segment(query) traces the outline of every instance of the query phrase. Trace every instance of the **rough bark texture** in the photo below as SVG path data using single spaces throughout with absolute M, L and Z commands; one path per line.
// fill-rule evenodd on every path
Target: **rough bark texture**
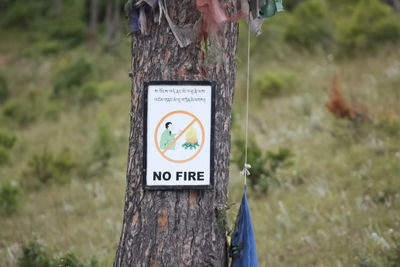
M 63 0 L 55 0 L 55 13 L 58 14 L 62 12 L 63 6 Z
M 90 15 L 89 32 L 88 36 L 89 40 L 89 44 L 93 47 L 94 47 L 96 43 L 98 20 L 98 0 L 91 0 L 90 3 Z
M 400 0 L 386 0 L 387 3 L 391 6 L 392 6 L 395 11 L 398 12 L 400 11 Z
M 111 47 L 115 45 L 119 42 L 120 34 L 120 5 L 120 0 L 107 0 L 106 11 L 106 42 L 109 47 Z
M 221 61 L 207 66 L 203 65 L 200 40 L 185 48 L 179 48 L 178 44 L 168 27 L 164 18 L 160 26 L 151 19 L 149 36 L 138 35 L 132 36 L 132 98 L 127 175 L 127 185 L 122 232 L 115 259 L 114 266 L 224 266 L 228 265 L 225 231 L 218 223 L 217 208 L 226 207 L 227 200 L 228 172 L 230 145 L 231 111 L 235 79 L 235 63 L 238 29 L 237 24 L 227 22 L 220 36 L 221 52 Z M 143 161 L 143 82 L 152 80 L 213 80 L 217 82 L 216 92 L 215 137 L 215 185 L 213 190 L 148 191 L 142 189 Z M 195 0 L 169 0 L 168 5 L 170 17 L 179 25 L 196 22 L 200 15 L 195 6 Z M 225 0 L 225 8 L 232 14 L 236 9 L 235 0 Z M 204 66 L 203 75 L 201 70 Z

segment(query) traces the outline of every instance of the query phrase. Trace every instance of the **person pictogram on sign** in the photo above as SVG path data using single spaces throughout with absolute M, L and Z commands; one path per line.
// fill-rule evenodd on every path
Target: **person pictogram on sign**
M 173 126 L 172 122 L 167 122 L 165 125 L 165 129 L 161 136 L 160 143 L 160 148 L 163 150 L 165 150 L 174 140 L 176 136 L 177 135 L 172 133 L 173 127 Z M 167 149 L 170 150 L 175 150 L 176 143 L 174 143 Z

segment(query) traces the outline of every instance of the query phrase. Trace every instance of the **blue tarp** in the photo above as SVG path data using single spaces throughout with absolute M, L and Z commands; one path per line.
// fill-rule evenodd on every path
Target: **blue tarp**
M 245 186 L 242 200 L 236 226 L 233 237 L 232 244 L 233 255 L 232 256 L 232 267 L 258 267 L 256 246 L 255 237 L 252 225 L 251 217 L 246 194 L 246 186 Z

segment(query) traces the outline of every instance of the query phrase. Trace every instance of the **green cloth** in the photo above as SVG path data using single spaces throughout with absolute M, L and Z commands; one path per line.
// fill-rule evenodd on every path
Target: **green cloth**
M 165 150 L 175 138 L 175 134 L 172 134 L 170 130 L 167 129 L 162 133 L 160 143 L 160 148 L 163 150 Z M 176 145 L 176 143 L 175 143 L 168 149 L 170 150 L 174 150 Z
M 260 17 L 263 18 L 268 18 L 273 16 L 277 13 L 275 12 L 279 12 L 283 11 L 283 7 L 282 0 L 267 0 L 267 4 L 261 7 L 259 13 Z

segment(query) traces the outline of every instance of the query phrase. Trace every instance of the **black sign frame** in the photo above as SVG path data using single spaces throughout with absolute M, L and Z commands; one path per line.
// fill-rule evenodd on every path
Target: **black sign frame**
M 214 164 L 215 132 L 215 102 L 216 82 L 212 81 L 150 81 L 148 82 L 144 82 L 144 86 L 143 99 L 144 103 L 143 116 L 143 161 L 142 159 L 143 169 L 142 184 L 144 189 L 149 190 L 190 190 L 197 189 L 201 190 L 214 188 Z M 211 109 L 210 150 L 210 183 L 207 185 L 167 185 L 163 186 L 157 185 L 148 185 L 146 177 L 147 175 L 147 130 L 148 100 L 148 88 L 153 85 L 163 85 L 196 86 L 194 85 L 203 86 L 210 86 L 211 90 Z

